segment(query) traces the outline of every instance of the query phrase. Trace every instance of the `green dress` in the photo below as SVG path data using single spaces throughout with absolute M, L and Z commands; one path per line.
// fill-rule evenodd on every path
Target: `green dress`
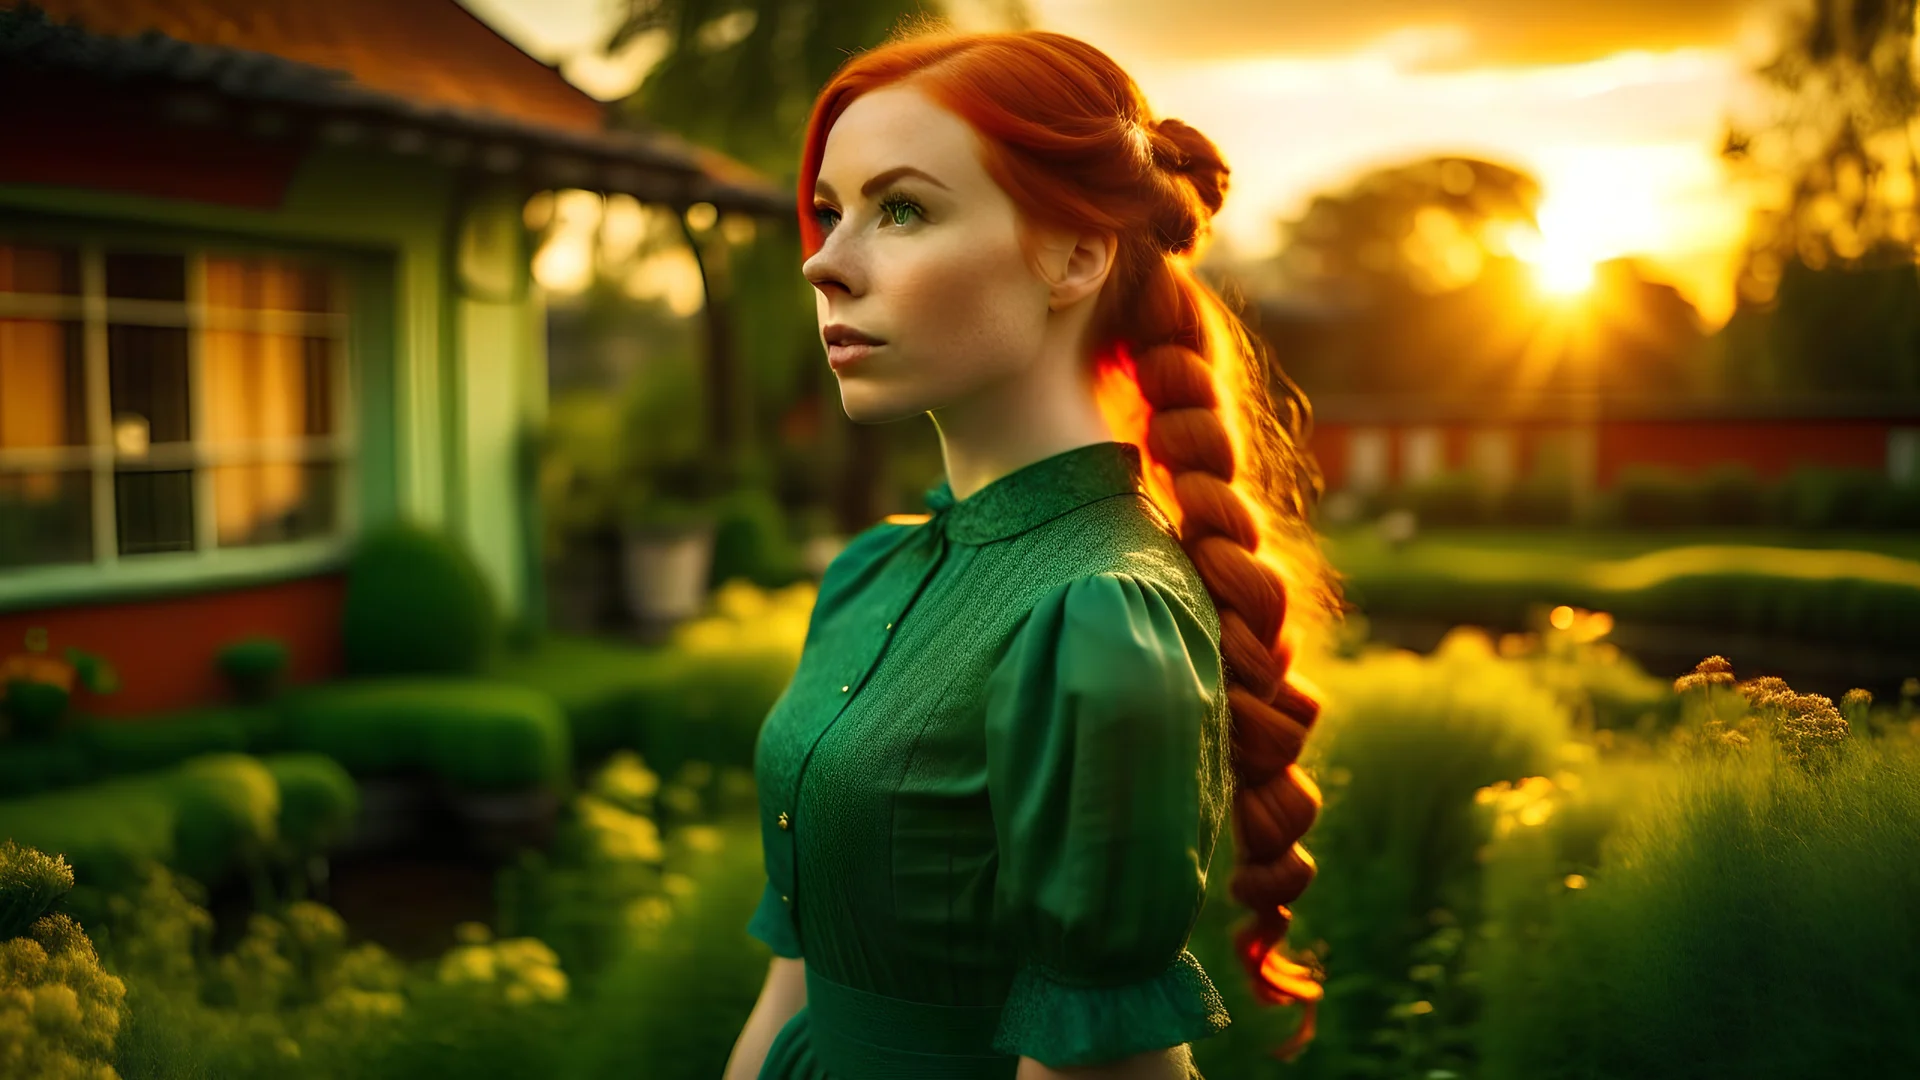
M 946 481 L 926 492 L 930 521 L 879 524 L 854 537 L 825 573 L 797 671 L 764 723 L 755 752 L 767 885 L 747 931 L 784 957 L 805 957 L 808 1002 L 777 1035 L 759 1077 L 771 1080 L 1012 1080 L 1020 1055 L 1057 1067 L 1098 1063 L 1193 1041 L 1224 1030 L 1230 1019 L 1212 981 L 1186 947 L 1231 792 L 1227 711 L 1216 609 L 1170 527 L 1142 490 L 1140 451 L 1130 443 L 1103 441 L 1023 466 L 956 503 Z

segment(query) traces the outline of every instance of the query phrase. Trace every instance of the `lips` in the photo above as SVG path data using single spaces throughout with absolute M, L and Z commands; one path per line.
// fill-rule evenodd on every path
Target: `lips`
M 842 371 L 864 359 L 876 349 L 884 347 L 885 341 L 850 326 L 835 323 L 823 328 L 822 336 L 827 349 L 829 364 L 837 372 Z

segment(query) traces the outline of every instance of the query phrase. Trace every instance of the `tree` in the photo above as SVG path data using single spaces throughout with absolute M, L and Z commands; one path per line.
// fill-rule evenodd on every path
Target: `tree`
M 1920 145 L 1913 132 L 1920 106 L 1914 59 L 1916 0 L 1807 0 L 1783 20 L 1777 54 L 1757 72 L 1774 91 L 1774 115 L 1751 131 L 1730 124 L 1722 155 L 1777 188 L 1773 205 L 1756 214 L 1739 283 L 1742 299 L 1763 304 L 1772 301 L 1791 262 L 1813 269 L 1866 269 L 1913 263 L 1920 232 L 1916 187 L 1920 185 Z

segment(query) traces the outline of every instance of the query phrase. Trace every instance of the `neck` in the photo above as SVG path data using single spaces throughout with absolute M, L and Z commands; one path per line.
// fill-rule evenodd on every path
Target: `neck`
M 941 439 L 949 486 L 956 500 L 963 500 L 987 485 L 1027 465 L 1076 448 L 1117 438 L 1098 409 L 1092 365 L 1077 356 L 1046 356 L 1014 378 L 993 385 L 967 399 L 931 412 Z

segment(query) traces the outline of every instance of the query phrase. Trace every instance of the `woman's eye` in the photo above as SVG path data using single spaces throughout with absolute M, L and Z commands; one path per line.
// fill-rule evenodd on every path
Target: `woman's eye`
M 816 207 L 814 212 L 816 221 L 820 228 L 823 235 L 832 231 L 833 227 L 838 223 L 839 213 L 831 208 L 823 207 Z
M 908 225 L 914 217 L 922 214 L 920 208 L 911 201 L 904 198 L 894 197 L 883 201 L 880 206 L 884 218 L 897 226 Z

